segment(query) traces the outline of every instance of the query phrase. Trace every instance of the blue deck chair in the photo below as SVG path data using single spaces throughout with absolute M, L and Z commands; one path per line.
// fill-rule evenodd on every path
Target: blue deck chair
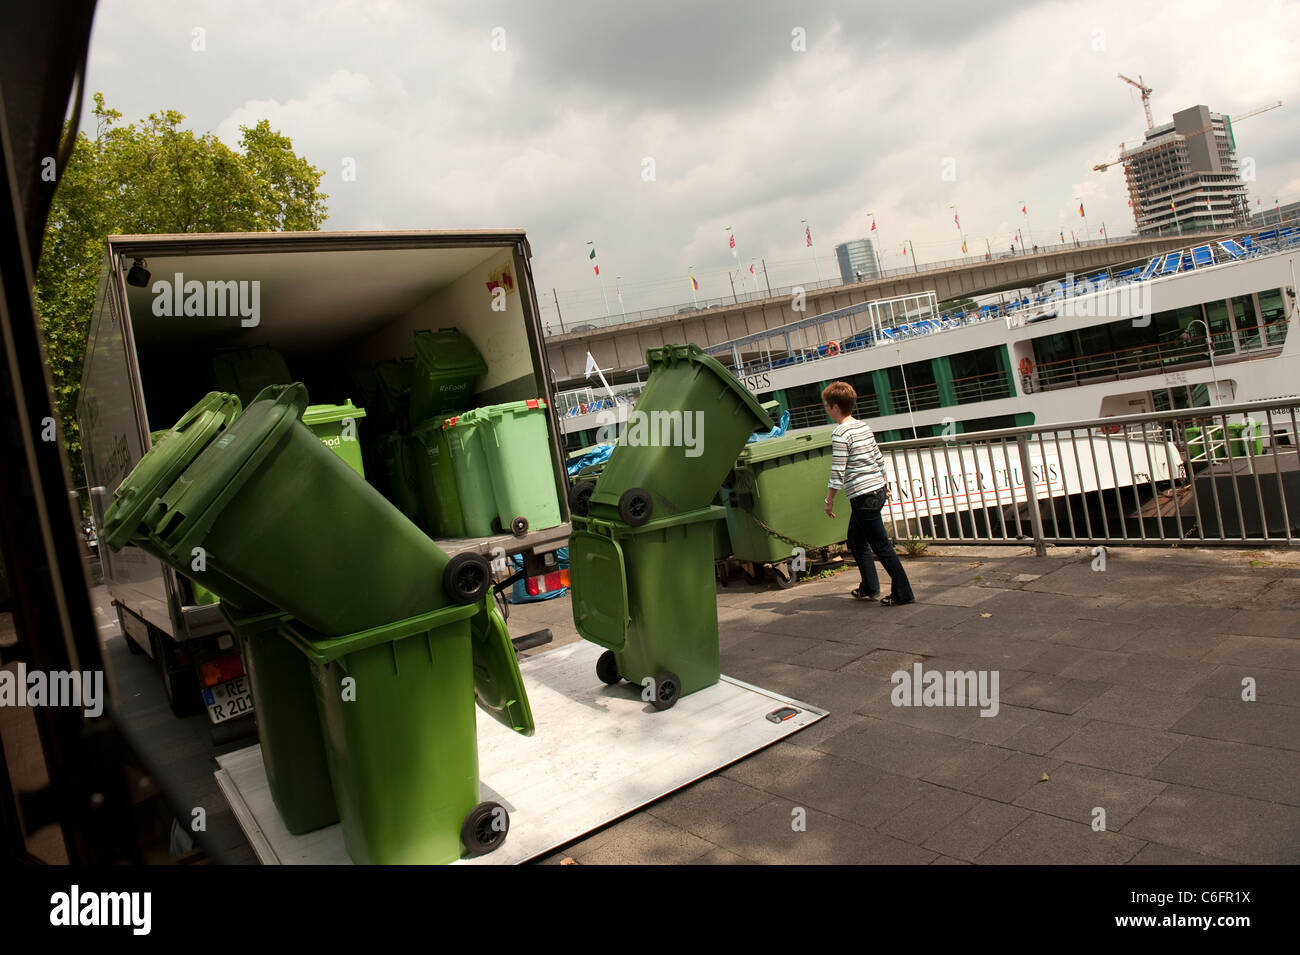
M 1193 267 L 1199 268 L 1213 265 L 1215 262 L 1211 247 L 1208 244 L 1193 248 L 1191 252 L 1193 263 Z

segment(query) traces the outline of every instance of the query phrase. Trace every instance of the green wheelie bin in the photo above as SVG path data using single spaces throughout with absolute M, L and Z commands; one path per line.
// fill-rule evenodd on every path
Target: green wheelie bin
M 413 469 L 420 510 L 427 530 L 438 537 L 467 537 L 454 462 L 447 434 L 442 427 L 446 420 L 456 418 L 454 414 L 435 416 L 414 427 L 411 436 Z
M 451 558 L 326 446 L 299 419 L 309 400 L 304 385 L 268 387 L 227 429 L 200 454 L 145 515 L 148 534 L 161 545 L 175 567 L 199 549 L 207 565 L 318 632 L 331 636 L 350 634 L 456 604 L 477 604 L 491 586 L 491 567 L 482 555 L 465 553 Z
M 736 454 L 757 427 L 771 428 L 771 419 L 750 392 L 719 363 L 694 344 L 661 346 L 646 351 L 651 374 L 620 436 L 617 449 L 604 468 L 588 501 L 589 515 L 637 525 L 653 518 L 693 511 L 710 503 L 734 462 Z
M 652 520 L 636 527 L 619 522 L 574 515 L 569 547 L 573 619 L 582 637 L 607 649 L 597 664 L 597 676 L 608 685 L 623 679 L 643 687 L 646 677 L 653 679 L 651 703 L 658 709 L 669 709 L 678 698 L 715 684 L 721 675 L 714 571 L 715 525 L 724 518 L 725 508 L 710 505 L 693 511 Z
M 208 567 L 194 555 L 177 555 L 175 560 L 165 547 L 149 535 L 146 517 L 157 501 L 210 445 L 226 432 L 241 410 L 240 400 L 232 394 L 211 391 L 198 402 L 169 430 L 152 432 L 153 445 L 118 486 L 115 496 L 104 517 L 103 539 L 115 552 L 132 542 L 149 554 L 171 565 L 193 582 L 197 603 L 213 603 L 218 598 L 234 604 L 246 613 L 268 609 L 266 602 L 232 579 Z
M 735 559 L 762 564 L 776 564 L 791 560 L 794 545 L 775 536 L 780 534 L 812 547 L 826 547 L 844 540 L 845 520 L 828 518 L 824 510 L 825 490 L 830 475 L 833 427 L 783 436 L 745 445 L 737 459 L 730 485 L 722 490 L 726 505 L 726 523 Z
M 386 434 L 379 440 L 388 480 L 389 499 L 408 519 L 422 525 L 424 521 L 417 485 L 416 470 L 416 443 L 414 439 L 399 432 L 394 431 Z
M 366 411 L 355 406 L 350 399 L 339 405 L 311 405 L 305 409 L 302 419 L 323 444 L 345 461 L 356 473 L 364 477 L 364 466 L 360 440 L 358 436 L 358 421 L 366 416 Z
M 249 404 L 265 387 L 291 383 L 293 379 L 282 354 L 266 345 L 217 353 L 211 364 L 213 374 L 219 389 L 236 395 L 244 405 Z
M 298 835 L 331 825 L 339 820 L 328 768 L 324 740 L 317 712 L 311 667 L 300 651 L 280 635 L 279 626 L 290 619 L 277 609 L 254 615 L 239 615 L 223 604 L 222 613 L 238 643 L 252 694 L 256 725 L 271 796 L 288 832 Z
M 410 402 L 410 420 L 413 427 L 434 415 L 470 406 L 474 382 L 487 372 L 487 366 L 481 354 L 468 337 L 456 328 L 443 328 L 436 331 L 424 330 L 416 332 L 414 338 L 415 367 L 411 379 Z
M 473 537 L 485 537 L 501 531 L 495 495 L 493 490 L 488 453 L 484 445 L 485 420 L 476 409 L 462 414 L 445 418 L 442 425 L 450 452 L 466 535 Z
M 557 526 L 561 521 L 557 489 L 550 478 L 552 453 L 547 422 L 547 405 L 545 399 L 532 399 L 481 407 L 475 412 L 484 424 L 482 439 L 500 526 L 519 538 L 530 531 Z
M 437 864 L 498 849 L 508 830 L 508 814 L 498 803 L 480 802 L 475 704 L 521 735 L 532 735 L 534 725 L 514 652 L 499 614 L 489 598 L 477 605 L 448 607 L 370 630 L 330 639 L 287 621 L 280 633 L 309 660 L 333 788 L 348 853 L 356 864 Z

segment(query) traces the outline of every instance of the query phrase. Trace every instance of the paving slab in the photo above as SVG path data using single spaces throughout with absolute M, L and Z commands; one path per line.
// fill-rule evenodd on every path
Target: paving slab
M 1110 831 L 1119 831 L 1166 788 L 1166 784 L 1141 777 L 1088 766 L 1065 764 L 1052 773 L 1049 781 L 1031 787 L 1014 801 L 1017 806 L 1091 826 L 1099 808 L 1105 811 L 1105 828 Z
M 1135 838 L 1244 864 L 1294 864 L 1297 860 L 1296 848 L 1300 843 L 1300 809 L 1209 790 L 1171 784 L 1125 827 L 1125 833 Z
M 1148 774 L 1155 779 L 1224 792 L 1300 807 L 1300 752 L 1236 742 L 1195 738 L 1187 738 Z
M 1058 760 L 1112 770 L 1116 772 L 1145 776 L 1181 744 L 1186 738 L 1173 733 L 1103 721 L 1091 721 L 1052 750 L 1050 755 Z
M 1088 825 L 1072 822 L 1042 813 L 1030 813 L 1022 822 L 977 857 L 979 864 L 1007 864 L 1030 865 L 1057 864 L 1122 864 L 1131 861 L 1144 846 L 1144 841 L 1124 834 L 1108 831 L 1096 832 Z

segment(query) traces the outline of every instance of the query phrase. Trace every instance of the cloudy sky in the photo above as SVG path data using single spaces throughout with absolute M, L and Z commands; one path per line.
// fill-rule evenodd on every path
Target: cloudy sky
M 566 324 L 605 311 L 587 253 L 594 241 L 613 312 L 616 276 L 627 311 L 689 301 L 688 268 L 701 280 L 700 299 L 728 294 L 728 269 L 765 258 L 772 287 L 835 275 L 834 244 L 868 234 L 873 212 L 887 268 L 904 266 L 903 240 L 911 240 L 921 262 L 960 256 L 955 204 L 972 253 L 1006 248 L 1025 202 L 1035 241 L 1085 231 L 1075 196 L 1084 201 L 1091 233 L 1132 231 L 1122 170 L 1091 171 L 1145 130 L 1140 98 L 1115 73 L 1145 77 L 1157 124 L 1191 104 L 1237 115 L 1278 99 L 1285 104 L 1237 127 L 1238 155 L 1254 161 L 1251 203 L 1300 200 L 1300 5 L 1280 2 L 953 2 L 690 2 L 279 0 L 165 3 L 160 0 L 100 0 L 92 42 L 88 84 L 131 120 L 168 107 L 235 146 L 240 126 L 266 118 L 324 173 L 331 229 L 524 228 L 530 233 L 540 298 L 557 289 Z M 727 250 L 727 226 L 735 228 L 738 259 Z M 815 249 L 805 246 L 803 218 L 809 220 Z

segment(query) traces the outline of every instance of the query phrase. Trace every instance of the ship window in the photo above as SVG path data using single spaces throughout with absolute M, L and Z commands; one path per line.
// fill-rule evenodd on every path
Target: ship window
M 1265 329 L 1266 340 L 1269 345 L 1279 345 L 1285 342 L 1287 327 L 1285 319 L 1285 309 L 1282 290 L 1278 288 L 1259 292 L 1260 313 Z

